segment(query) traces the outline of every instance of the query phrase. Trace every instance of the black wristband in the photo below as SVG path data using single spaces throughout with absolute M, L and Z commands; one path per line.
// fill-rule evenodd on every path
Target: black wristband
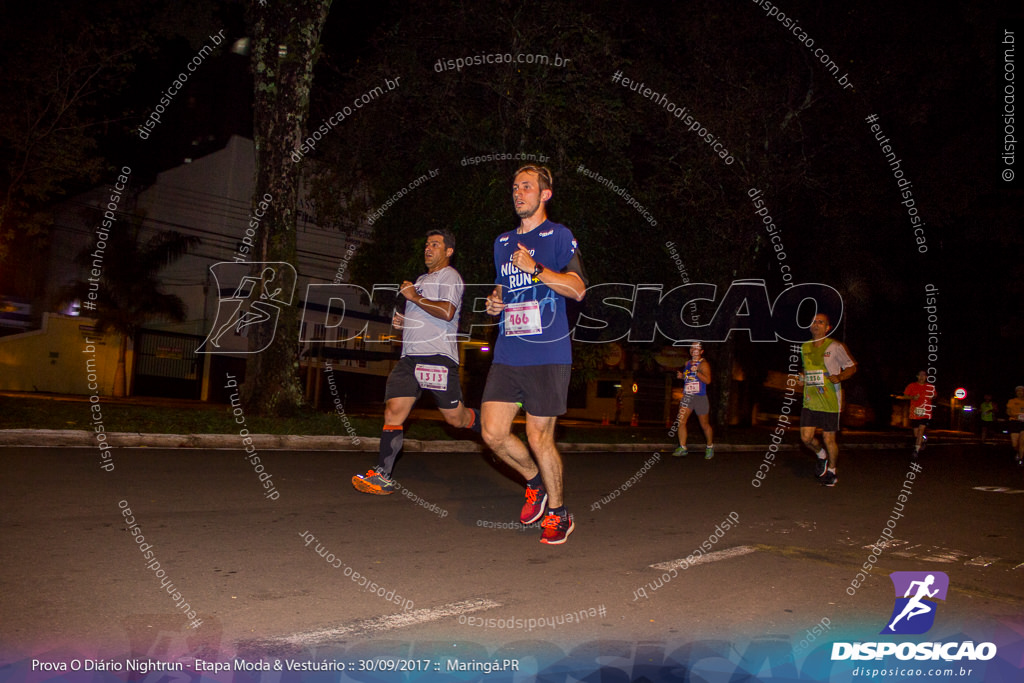
M 532 274 L 533 278 L 537 278 L 544 270 L 544 266 L 539 263 L 535 263 L 535 268 Z

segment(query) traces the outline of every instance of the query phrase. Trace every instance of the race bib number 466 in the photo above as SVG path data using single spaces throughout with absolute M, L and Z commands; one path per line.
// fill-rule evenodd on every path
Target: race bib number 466
M 418 383 L 421 388 L 429 390 L 446 390 L 448 385 L 448 368 L 443 366 L 423 364 L 416 364 L 415 369 L 415 375 Z
M 507 304 L 504 313 L 504 328 L 506 336 L 518 336 L 538 334 L 542 332 L 539 304 L 536 300 Z

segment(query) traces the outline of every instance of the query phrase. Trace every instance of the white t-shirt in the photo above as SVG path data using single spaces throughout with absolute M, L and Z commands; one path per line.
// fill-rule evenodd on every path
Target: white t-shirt
M 450 321 L 435 317 L 411 301 L 406 301 L 403 326 L 403 345 L 402 356 L 425 356 L 438 354 L 447 356 L 458 363 L 457 333 L 464 289 L 464 283 L 459 273 L 452 266 L 447 266 L 437 271 L 421 275 L 415 282 L 415 289 L 422 296 L 430 300 L 451 302 L 455 307 L 455 313 Z

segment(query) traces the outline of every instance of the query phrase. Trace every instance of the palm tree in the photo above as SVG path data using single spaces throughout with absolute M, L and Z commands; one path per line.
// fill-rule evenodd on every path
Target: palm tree
M 128 339 L 134 344 L 141 327 L 154 320 L 184 321 L 186 314 L 185 305 L 177 295 L 163 293 L 158 273 L 200 243 L 200 238 L 168 230 L 160 231 L 143 240 L 142 233 L 143 216 L 136 215 L 123 222 L 123 226 L 111 231 L 102 263 L 102 272 L 98 285 L 81 279 L 69 285 L 61 295 L 62 302 L 95 302 L 95 308 L 88 311 L 87 315 L 96 319 L 96 331 L 101 334 L 111 329 L 120 335 L 118 361 L 114 379 L 113 396 L 126 396 L 126 355 Z M 89 245 L 76 256 L 76 262 L 89 269 L 93 268 L 93 245 Z

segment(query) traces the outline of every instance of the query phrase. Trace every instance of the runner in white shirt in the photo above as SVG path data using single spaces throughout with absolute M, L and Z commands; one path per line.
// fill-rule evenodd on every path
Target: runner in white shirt
M 364 475 L 357 475 L 352 478 L 352 485 L 357 491 L 377 495 L 389 495 L 397 489 L 392 474 L 404 440 L 404 423 L 423 390 L 431 391 L 444 418 L 452 426 L 480 432 L 479 412 L 465 406 L 462 401 L 456 336 L 464 287 L 462 276 L 448 263 L 454 251 L 454 237 L 446 231 L 428 231 L 424 257 L 428 272 L 418 278 L 415 284 L 405 280 L 401 286 L 401 293 L 406 299 L 404 312 L 395 314 L 392 326 L 403 331 L 403 346 L 402 357 L 389 376 L 386 387 L 384 424 L 381 436 L 378 464 Z

